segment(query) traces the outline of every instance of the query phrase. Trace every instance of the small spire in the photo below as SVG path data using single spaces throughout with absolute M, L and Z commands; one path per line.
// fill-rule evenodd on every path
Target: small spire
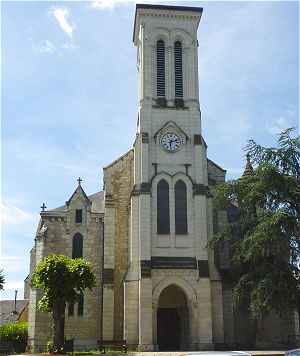
M 250 155 L 251 154 L 247 153 L 246 158 L 247 160 L 244 172 L 242 176 L 243 177 L 248 177 L 252 175 L 253 175 L 254 171 L 253 167 L 250 160 Z
M 80 176 L 77 180 L 78 181 L 78 185 L 82 186 L 81 185 L 82 180 Z
M 41 207 L 40 207 L 42 211 L 43 213 L 47 207 L 46 206 L 44 202 Z

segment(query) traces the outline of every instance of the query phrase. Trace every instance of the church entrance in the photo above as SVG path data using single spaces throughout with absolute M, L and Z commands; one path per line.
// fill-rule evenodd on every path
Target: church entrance
M 189 336 L 189 323 L 187 301 L 183 290 L 175 285 L 171 285 L 163 290 L 159 298 L 159 302 L 157 312 L 157 342 L 160 351 L 171 351 L 187 349 Z

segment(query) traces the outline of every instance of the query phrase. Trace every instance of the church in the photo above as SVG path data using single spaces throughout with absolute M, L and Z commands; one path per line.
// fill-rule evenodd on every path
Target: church
M 48 254 L 64 254 L 73 258 L 82 257 L 91 263 L 97 280 L 97 286 L 91 291 L 87 290 L 77 304 L 66 307 L 66 337 L 74 339 L 75 348 L 95 348 L 99 340 L 123 340 L 140 350 L 209 350 L 221 348 L 249 347 L 254 341 L 248 311 L 236 310 L 233 305 L 232 286 L 226 276 L 228 269 L 228 251 L 215 252 L 210 250 L 207 245 L 214 233 L 227 225 L 231 215 L 226 211 L 217 211 L 213 205 L 213 197 L 216 185 L 225 181 L 226 171 L 207 157 L 207 145 L 202 135 L 198 75 L 198 47 L 197 32 L 203 9 L 199 7 L 173 6 L 137 4 L 134 22 L 133 41 L 137 51 L 137 65 L 139 76 L 139 99 L 137 133 L 131 149 L 103 169 L 104 190 L 87 197 L 80 178 L 74 192 L 64 205 L 54 209 L 42 209 L 30 260 L 30 274 L 25 283 L 25 294 L 29 299 L 29 344 L 35 350 L 41 350 L 51 338 L 51 321 L 49 315 L 38 310 L 37 305 L 41 292 L 30 287 L 30 278 L 37 264 Z M 296 334 L 297 317 L 292 314 L 281 318 L 274 315 L 265 320 L 256 338 L 262 345 L 273 345 L 284 344 L 290 336 Z

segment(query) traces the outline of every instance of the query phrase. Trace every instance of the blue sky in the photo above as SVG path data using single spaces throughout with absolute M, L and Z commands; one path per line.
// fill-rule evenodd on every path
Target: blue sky
M 82 177 L 85 191 L 90 194 L 102 189 L 102 168 L 131 148 L 135 134 L 137 115 L 137 86 L 136 51 L 132 43 L 132 34 L 135 2 L 125 0 L 105 0 L 96 2 L 14 1 L 2 2 L 2 113 L 2 174 L 2 195 L 1 266 L 4 270 L 7 282 L 0 299 L 12 298 L 15 289 L 19 290 L 19 298 L 23 297 L 23 281 L 29 270 L 29 252 L 33 244 L 41 204 L 45 202 L 48 208 L 60 206 L 69 198 L 76 186 L 78 176 Z M 163 4 L 202 6 L 204 10 L 198 34 L 199 50 L 200 93 L 203 133 L 208 146 L 208 156 L 228 171 L 227 178 L 239 177 L 245 164 L 243 148 L 250 137 L 265 145 L 273 145 L 278 131 L 293 126 L 299 127 L 299 2 L 251 2 L 159 1 Z

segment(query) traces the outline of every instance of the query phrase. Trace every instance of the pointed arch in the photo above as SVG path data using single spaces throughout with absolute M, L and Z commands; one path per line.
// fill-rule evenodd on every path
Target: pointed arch
M 156 54 L 157 74 L 157 97 L 164 98 L 165 96 L 165 42 L 162 40 L 158 40 L 156 46 Z
M 164 179 L 161 179 L 157 185 L 157 233 L 160 234 L 169 234 L 170 232 L 170 222 L 169 201 L 169 186 L 168 182 Z
M 182 52 L 182 45 L 181 41 L 176 41 L 174 45 L 174 59 L 175 79 L 175 98 L 182 98 L 183 96 L 183 73 Z
M 181 179 L 176 182 L 175 187 L 175 233 L 178 234 L 187 234 L 188 232 L 187 217 L 187 191 L 186 184 Z
M 82 258 L 83 256 L 83 237 L 80 233 L 76 233 L 73 237 L 72 244 L 72 258 Z

